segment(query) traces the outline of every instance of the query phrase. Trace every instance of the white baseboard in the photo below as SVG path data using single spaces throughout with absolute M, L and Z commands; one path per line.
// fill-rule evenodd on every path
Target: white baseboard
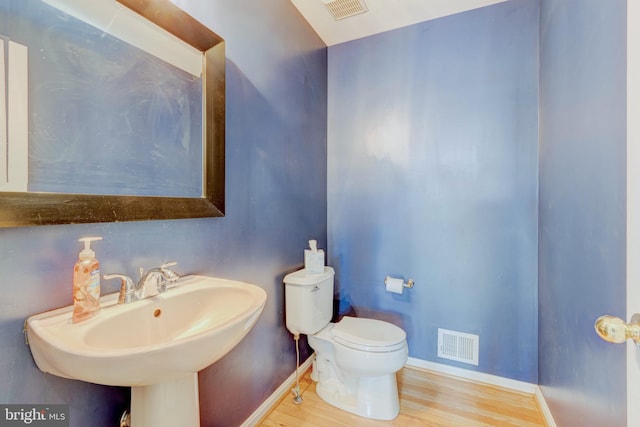
M 406 366 L 424 369 L 486 384 L 500 387 L 529 394 L 534 396 L 548 427 L 557 427 L 555 421 L 543 395 L 538 385 L 484 373 L 464 369 L 410 357 L 407 362 Z
M 258 424 L 279 402 L 286 394 L 288 394 L 295 384 L 296 376 L 295 370 L 249 417 L 241 424 L 241 427 L 252 427 Z M 311 354 L 305 362 L 300 365 L 299 370 L 300 376 L 303 376 L 306 371 L 310 368 L 314 358 L 314 354 Z
M 543 395 L 539 386 L 537 386 L 535 396 L 537 402 L 539 406 L 545 420 L 547 424 L 547 427 L 558 427 L 547 404 L 546 400 Z
M 407 366 L 420 368 L 454 376 L 462 379 L 466 379 L 517 391 L 534 395 L 536 391 L 537 385 L 530 383 L 475 371 L 468 370 L 425 360 L 409 357 L 407 362 Z

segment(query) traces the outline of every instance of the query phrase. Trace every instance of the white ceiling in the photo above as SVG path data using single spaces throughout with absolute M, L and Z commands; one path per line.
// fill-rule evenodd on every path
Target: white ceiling
M 329 46 L 433 19 L 485 6 L 502 2 L 507 0 L 364 0 L 369 11 L 336 21 L 330 13 L 322 0 L 291 0 L 325 43 Z

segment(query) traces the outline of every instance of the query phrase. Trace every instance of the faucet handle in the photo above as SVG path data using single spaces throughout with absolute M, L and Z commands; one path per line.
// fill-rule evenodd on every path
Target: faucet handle
M 168 268 L 177 265 L 177 261 L 170 261 L 165 263 L 158 267 L 151 268 L 148 272 L 150 272 L 154 270 L 160 270 L 163 274 L 172 276 L 177 276 L 176 279 L 180 277 L 173 271 Z M 145 274 L 145 269 L 142 267 L 139 268 L 139 274 L 142 278 Z
M 121 279 L 121 286 L 118 301 L 118 305 L 123 303 L 127 304 L 132 302 L 135 295 L 135 285 L 133 281 L 129 276 L 122 274 L 106 274 L 102 276 L 106 280 L 114 279 L 118 278 Z
M 168 268 L 178 263 L 175 261 L 170 261 L 158 267 L 153 267 L 146 271 L 142 268 L 139 269 L 140 277 L 137 288 L 138 290 L 136 296 L 140 299 L 155 295 L 159 293 L 164 293 L 167 289 L 167 284 L 176 282 L 180 277 L 178 273 Z M 150 291 L 147 290 L 149 283 L 154 283 L 157 288 Z
M 173 283 L 174 282 L 180 278 L 180 275 L 174 271 L 168 268 L 177 265 L 177 261 L 171 261 L 163 264 L 159 267 L 163 274 L 164 274 L 165 278 L 169 283 Z

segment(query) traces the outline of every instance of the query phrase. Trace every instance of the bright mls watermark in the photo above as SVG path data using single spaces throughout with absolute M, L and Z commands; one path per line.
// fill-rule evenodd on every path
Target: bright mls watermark
M 37 427 L 69 427 L 69 406 L 60 404 L 58 405 L 33 405 L 11 404 L 0 404 L 0 427 L 30 426 Z

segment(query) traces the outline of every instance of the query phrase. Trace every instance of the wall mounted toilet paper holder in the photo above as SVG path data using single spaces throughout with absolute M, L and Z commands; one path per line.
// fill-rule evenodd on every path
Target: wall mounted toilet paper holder
M 405 282 L 403 282 L 403 287 L 408 288 L 413 288 L 415 283 L 413 279 L 409 279 Z M 386 276 L 385 279 L 385 285 L 387 285 L 387 281 L 393 278 L 390 276 Z

